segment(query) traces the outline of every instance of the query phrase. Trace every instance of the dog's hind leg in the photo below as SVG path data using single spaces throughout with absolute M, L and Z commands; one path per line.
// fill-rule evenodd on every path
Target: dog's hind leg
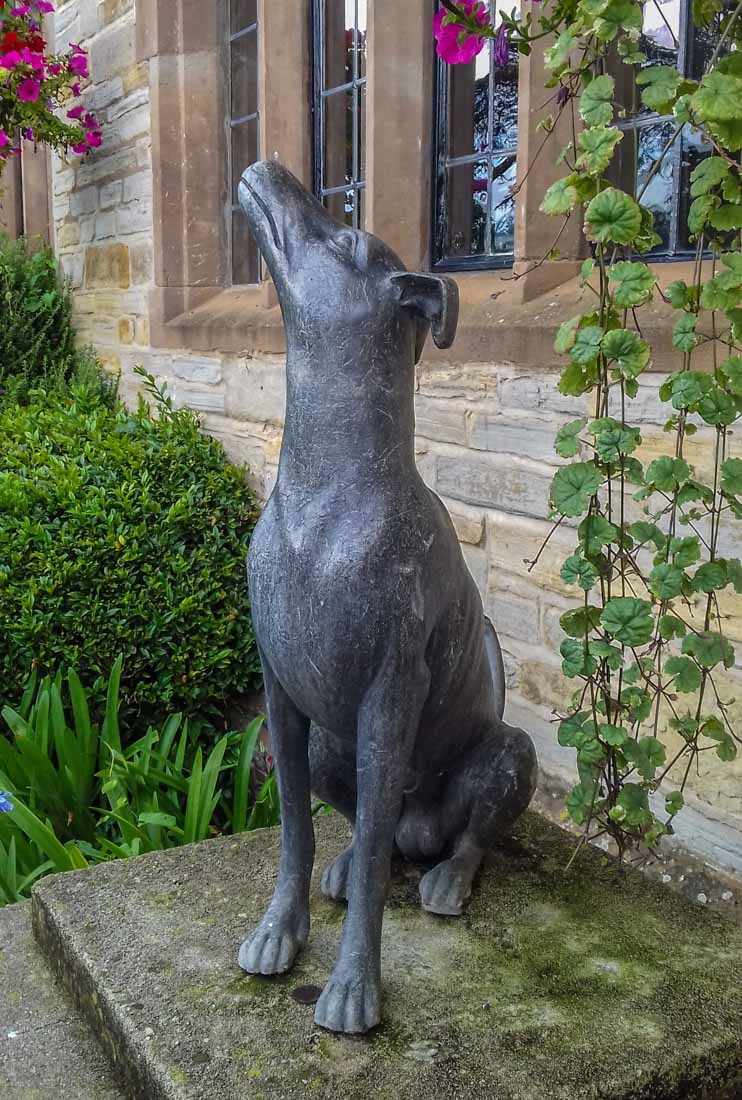
M 500 723 L 496 731 L 485 735 L 458 761 L 449 776 L 443 796 L 439 820 L 448 837 L 452 855 L 424 875 L 420 883 L 420 891 L 423 908 L 439 915 L 460 915 L 471 893 L 473 881 L 484 856 L 527 808 L 535 791 L 537 762 L 532 740 L 524 731 Z
M 310 735 L 310 765 L 312 790 L 315 795 L 346 817 L 351 825 L 355 826 L 357 792 L 355 738 L 342 739 L 327 730 L 312 724 Z M 352 867 L 353 847 L 352 842 L 324 871 L 321 881 L 321 892 L 330 899 L 339 901 L 348 898 L 348 883 Z

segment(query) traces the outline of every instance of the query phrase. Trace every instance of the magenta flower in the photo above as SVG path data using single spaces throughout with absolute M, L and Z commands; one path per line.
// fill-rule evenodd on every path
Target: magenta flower
M 451 20 L 452 16 L 446 9 L 441 8 L 434 14 L 433 27 L 437 53 L 447 64 L 467 64 L 482 50 L 484 43 L 484 36 L 470 33 Z M 490 25 L 490 17 L 481 0 L 460 0 L 459 6 L 463 15 L 475 18 L 480 26 Z
M 19 52 L 15 50 L 11 50 L 0 58 L 0 67 L 10 70 L 22 62 L 21 56 Z
M 26 15 L 30 12 L 31 8 L 29 3 L 23 3 L 14 7 L 10 9 L 10 15 L 18 17 Z
M 87 152 L 88 147 L 86 140 L 81 142 L 73 143 L 71 147 L 73 151 L 78 154 L 83 154 Z
M 68 67 L 69 71 L 79 76 L 84 78 L 88 76 L 88 61 L 87 56 L 83 53 L 74 53 L 68 62 Z
M 83 115 L 84 109 L 82 105 L 78 105 L 67 112 L 67 117 L 76 121 L 81 119 Z
M 44 69 L 44 62 L 38 53 L 34 53 L 27 48 L 24 48 L 21 55 L 23 62 L 31 67 L 35 71 L 40 71 Z
M 85 139 L 87 146 L 91 148 L 99 148 L 102 144 L 102 135 L 100 131 L 96 129 L 86 131 Z
M 39 96 L 40 86 L 38 82 L 31 78 L 27 78 L 19 83 L 17 90 L 18 99 L 22 102 L 33 102 L 37 101 Z
M 45 14 L 50 13 L 54 11 L 54 5 L 48 0 L 34 0 L 34 4 L 38 12 Z
M 507 64 L 509 59 L 509 49 L 506 34 L 505 24 L 501 23 L 496 36 L 494 46 L 494 61 L 496 66 L 503 66 Z
M 2 128 L 0 128 L 0 150 L 8 146 L 10 142 L 10 139 Z

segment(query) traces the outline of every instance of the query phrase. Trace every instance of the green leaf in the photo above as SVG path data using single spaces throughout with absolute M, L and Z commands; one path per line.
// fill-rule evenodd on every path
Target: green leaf
M 594 464 L 590 462 L 570 464 L 558 470 L 553 479 L 551 489 L 551 501 L 554 508 L 559 514 L 570 517 L 575 517 L 586 511 L 591 499 L 597 492 L 602 481 L 601 475 Z
M 598 728 L 601 739 L 607 744 L 613 747 L 620 747 L 630 738 L 624 726 L 618 726 L 610 724 L 601 724 Z
M 728 204 L 722 206 L 711 214 L 710 219 L 711 225 L 722 231 L 727 231 L 742 228 L 742 206 Z
M 612 121 L 614 112 L 614 96 L 615 82 L 612 76 L 606 75 L 601 75 L 592 80 L 587 86 L 580 97 L 579 110 L 580 116 L 588 126 L 604 126 Z
M 704 632 L 697 634 L 691 633 L 686 636 L 682 644 L 682 652 L 695 658 L 702 667 L 710 669 L 722 662 L 728 669 L 734 665 L 734 650 L 732 645 L 721 635 L 715 632 Z
M 628 709 L 628 718 L 631 724 L 637 724 L 646 720 L 652 710 L 653 698 L 647 691 L 642 688 L 631 686 L 622 691 L 620 699 L 622 706 Z
M 700 559 L 700 541 L 698 536 L 689 536 L 687 537 L 673 537 L 670 542 L 669 551 L 673 558 L 674 563 L 682 568 L 692 565 Z
M 725 762 L 731 762 L 737 758 L 737 746 L 729 735 L 719 743 L 716 750 L 716 753 L 719 759 Z
M 574 341 L 570 350 L 570 356 L 573 361 L 583 366 L 589 365 L 595 362 L 600 350 L 601 341 L 603 337 L 603 330 L 597 326 L 586 326 L 577 330 Z
M 557 180 L 548 187 L 544 195 L 540 208 L 545 213 L 551 215 L 566 215 L 579 203 L 579 197 L 571 176 Z
M 578 454 L 580 449 L 580 444 L 579 435 L 586 423 L 585 417 L 572 421 L 563 426 L 557 433 L 555 444 L 555 449 L 558 455 L 565 458 L 571 458 Z
M 616 145 L 623 139 L 623 133 L 615 127 L 601 126 L 594 126 L 582 131 L 578 136 L 578 143 L 579 155 L 576 162 L 577 167 L 582 169 L 591 174 L 600 175 L 606 170 L 613 157 Z
M 720 426 L 729 426 L 736 420 L 738 413 L 738 406 L 735 399 L 718 386 L 712 386 L 698 404 L 698 413 L 709 424 Z
M 736 558 L 729 558 L 726 562 L 728 579 L 737 594 L 742 594 L 742 562 Z
M 725 310 L 735 308 L 739 301 L 741 292 L 735 275 L 733 285 L 729 286 L 730 279 L 724 278 L 731 273 L 724 273 L 724 276 L 717 276 L 704 283 L 701 292 L 700 303 L 703 308 L 711 310 Z
M 677 815 L 682 809 L 684 805 L 684 799 L 683 794 L 679 791 L 675 791 L 665 796 L 665 811 L 671 816 Z
M 699 337 L 696 333 L 696 325 L 697 319 L 695 314 L 688 313 L 681 316 L 675 323 L 673 327 L 672 343 L 675 348 L 685 353 L 691 353 L 699 341 Z
M 645 521 L 637 521 L 629 526 L 629 533 L 638 543 L 643 544 L 650 542 L 654 544 L 657 550 L 662 550 L 666 542 L 666 537 L 661 530 L 656 524 Z
M 579 396 L 589 391 L 596 379 L 597 373 L 594 365 L 584 368 L 578 364 L 571 362 L 561 372 L 558 388 L 560 393 L 571 396 Z
M 662 456 L 650 463 L 646 471 L 646 483 L 663 492 L 672 493 L 686 481 L 690 474 L 690 468 L 684 460 L 667 456 Z
M 699 371 L 686 370 L 675 373 L 669 381 L 672 406 L 678 410 L 694 408 L 713 385 L 713 381 L 710 376 Z
M 683 585 L 684 575 L 682 570 L 673 565 L 667 564 L 660 564 L 651 571 L 649 578 L 649 587 L 653 594 L 663 600 L 673 599 L 681 593 Z
M 599 39 L 604 42 L 610 41 L 630 30 L 640 32 L 642 25 L 642 10 L 639 4 L 629 0 L 609 0 L 609 3 L 600 3 L 600 10 L 596 17 L 594 25 L 595 31 Z
M 688 303 L 689 297 L 687 284 L 682 280 L 676 280 L 667 285 L 663 293 L 666 298 L 674 309 L 683 309 Z
M 581 607 L 563 613 L 560 617 L 560 628 L 569 636 L 575 638 L 585 638 L 599 623 L 600 609 L 596 607 Z
M 688 227 L 689 233 L 693 236 L 700 234 L 705 228 L 712 213 L 720 205 L 720 201 L 715 195 L 702 195 L 692 201 L 688 213 Z
M 622 750 L 627 759 L 634 765 L 645 780 L 650 781 L 654 779 L 657 769 L 663 765 L 666 759 L 666 755 L 664 747 L 660 741 L 653 737 L 644 737 L 636 741 L 629 741 Z
M 622 813 L 620 820 L 624 825 L 636 827 L 651 823 L 652 815 L 649 808 L 647 791 L 639 785 L 631 783 L 625 783 L 616 801 L 616 806 Z
M 562 322 L 557 331 L 554 343 L 554 350 L 559 354 L 563 354 L 569 351 L 574 343 L 577 329 L 581 319 L 579 315 Z
M 641 94 L 642 101 L 646 107 L 661 114 L 670 114 L 675 101 L 682 78 L 680 73 L 676 68 L 667 66 L 653 65 L 640 70 L 636 76 L 636 83 L 644 88 Z
M 669 641 L 675 638 L 683 638 L 687 631 L 685 624 L 678 618 L 669 614 L 665 614 L 660 617 L 658 625 L 660 636 L 665 641 Z
M 707 193 L 720 184 L 729 174 L 729 166 L 724 158 L 717 156 L 711 156 L 702 160 L 692 171 L 690 177 L 691 184 L 690 193 L 692 198 L 696 198 Z
M 592 812 L 596 799 L 597 787 L 595 783 L 580 783 L 573 788 L 566 800 L 566 809 L 571 819 L 578 825 L 583 825 Z
M 650 299 L 656 278 L 646 264 L 635 262 L 617 262 L 609 268 L 609 280 L 614 283 L 613 292 L 615 305 L 619 308 L 629 308 L 643 304 Z
M 664 671 L 666 675 L 673 677 L 675 690 L 680 693 L 694 694 L 699 688 L 701 683 L 701 672 L 696 663 L 687 657 L 679 656 L 672 656 L 665 662 Z
M 649 602 L 635 597 L 614 597 L 607 602 L 601 615 L 601 622 L 606 632 L 624 645 L 639 646 L 646 644 L 651 638 L 654 625 L 652 606 Z
M 692 98 L 692 105 L 695 112 L 705 120 L 716 120 L 725 121 L 737 119 L 742 101 L 742 78 L 716 70 L 712 70 L 704 76 L 700 86 Z
M 603 517 L 591 512 L 580 524 L 578 528 L 578 535 L 585 554 L 589 556 L 597 555 L 604 545 L 608 545 L 618 539 L 619 533 L 618 528 Z
M 597 579 L 597 573 L 593 565 L 578 554 L 574 554 L 565 560 L 560 573 L 562 579 L 568 584 L 578 584 L 584 591 L 589 591 L 594 585 Z
M 558 730 L 558 743 L 564 747 L 577 747 L 585 738 L 584 724 L 589 715 L 587 711 L 581 711 L 572 715 L 561 721 Z
M 578 38 L 568 29 L 561 32 L 552 46 L 543 51 L 547 68 L 552 70 L 558 72 L 569 64 L 569 55 L 578 46 Z
M 610 669 L 617 672 L 623 666 L 623 654 L 621 649 L 601 640 L 593 640 L 589 642 L 589 652 L 600 661 L 605 661 Z
M 603 338 L 601 348 L 607 360 L 615 364 L 615 369 L 619 370 L 624 377 L 635 378 L 642 372 L 649 362 L 650 352 L 649 345 L 634 332 L 626 329 L 613 329 L 605 334 Z
M 698 592 L 709 593 L 724 588 L 728 582 L 726 562 L 720 560 L 705 563 L 697 569 L 692 579 L 693 589 Z
M 626 193 L 615 188 L 609 187 L 595 196 L 588 205 L 585 215 L 585 232 L 589 239 L 604 243 L 630 244 L 639 233 L 642 227 L 642 215 L 639 205 Z
M 728 358 L 720 364 L 720 369 L 726 378 L 728 386 L 732 393 L 738 396 L 742 396 L 742 356 L 736 355 Z
M 575 639 L 565 638 L 560 645 L 560 653 L 562 657 L 562 671 L 567 678 L 574 678 L 578 676 L 587 678 L 595 672 L 597 665 L 595 658 L 591 656 L 586 647 L 584 642 Z
M 721 487 L 724 494 L 728 496 L 735 496 L 742 495 L 742 459 L 736 458 L 729 458 L 722 463 L 721 470 L 722 474 Z
M 611 464 L 620 462 L 621 457 L 632 452 L 641 442 L 641 436 L 638 429 L 616 424 L 615 427 L 608 428 L 597 434 L 595 443 L 597 456 L 601 462 Z

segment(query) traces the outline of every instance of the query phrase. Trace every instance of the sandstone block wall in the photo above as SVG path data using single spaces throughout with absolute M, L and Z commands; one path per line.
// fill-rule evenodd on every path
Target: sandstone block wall
M 199 411 L 204 429 L 221 439 L 233 460 L 248 467 L 248 477 L 262 498 L 267 496 L 276 477 L 285 394 L 283 358 L 275 355 L 223 356 L 153 348 L 149 336 L 149 292 L 153 285 L 153 217 L 151 119 L 147 63 L 136 63 L 134 0 L 69 0 L 61 4 L 56 23 L 57 46 L 79 41 L 90 49 L 93 77 L 85 100 L 103 122 L 104 147 L 88 160 L 55 158 L 53 166 L 54 243 L 73 288 L 81 339 L 94 345 L 106 367 L 120 375 L 123 397 L 133 399 L 136 389 L 133 368 L 140 364 L 167 383 L 177 403 Z M 545 773 L 564 777 L 574 773 L 574 755 L 557 747 L 553 712 L 571 691 L 559 672 L 560 614 L 577 601 L 558 576 L 561 564 L 573 545 L 573 533 L 566 523 L 551 538 L 535 566 L 531 567 L 550 529 L 547 522 L 549 483 L 560 460 L 553 451 L 553 438 L 561 424 L 588 410 L 584 401 L 562 397 L 556 390 L 556 360 L 534 371 L 497 359 L 499 317 L 492 331 L 493 362 L 470 364 L 423 361 L 418 372 L 417 421 L 419 470 L 449 507 L 467 561 L 504 646 L 509 688 L 509 718 L 534 734 Z M 712 861 L 742 873 L 742 760 L 723 765 L 712 752 L 703 754 L 698 773 L 691 774 L 689 804 L 678 827 L 691 848 Z M 666 450 L 655 376 L 648 375 L 632 405 L 634 420 L 642 425 L 646 458 Z M 727 598 L 729 636 L 740 643 L 738 665 L 723 678 L 728 698 L 736 697 L 737 728 L 742 730 L 742 597 Z M 707 432 L 689 440 L 690 456 L 702 468 L 708 464 Z M 731 529 L 725 536 L 730 551 L 736 537 Z

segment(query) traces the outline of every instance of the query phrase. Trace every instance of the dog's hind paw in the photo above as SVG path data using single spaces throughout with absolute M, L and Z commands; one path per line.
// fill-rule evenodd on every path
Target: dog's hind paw
M 473 875 L 472 868 L 452 858 L 437 865 L 425 874 L 420 881 L 419 889 L 423 908 L 427 911 L 438 915 L 453 916 L 461 915 L 464 907 L 471 894 Z
M 348 899 L 349 883 L 353 859 L 353 849 L 352 844 L 342 852 L 325 870 L 322 875 L 320 887 L 321 891 L 327 898 L 337 901 Z

